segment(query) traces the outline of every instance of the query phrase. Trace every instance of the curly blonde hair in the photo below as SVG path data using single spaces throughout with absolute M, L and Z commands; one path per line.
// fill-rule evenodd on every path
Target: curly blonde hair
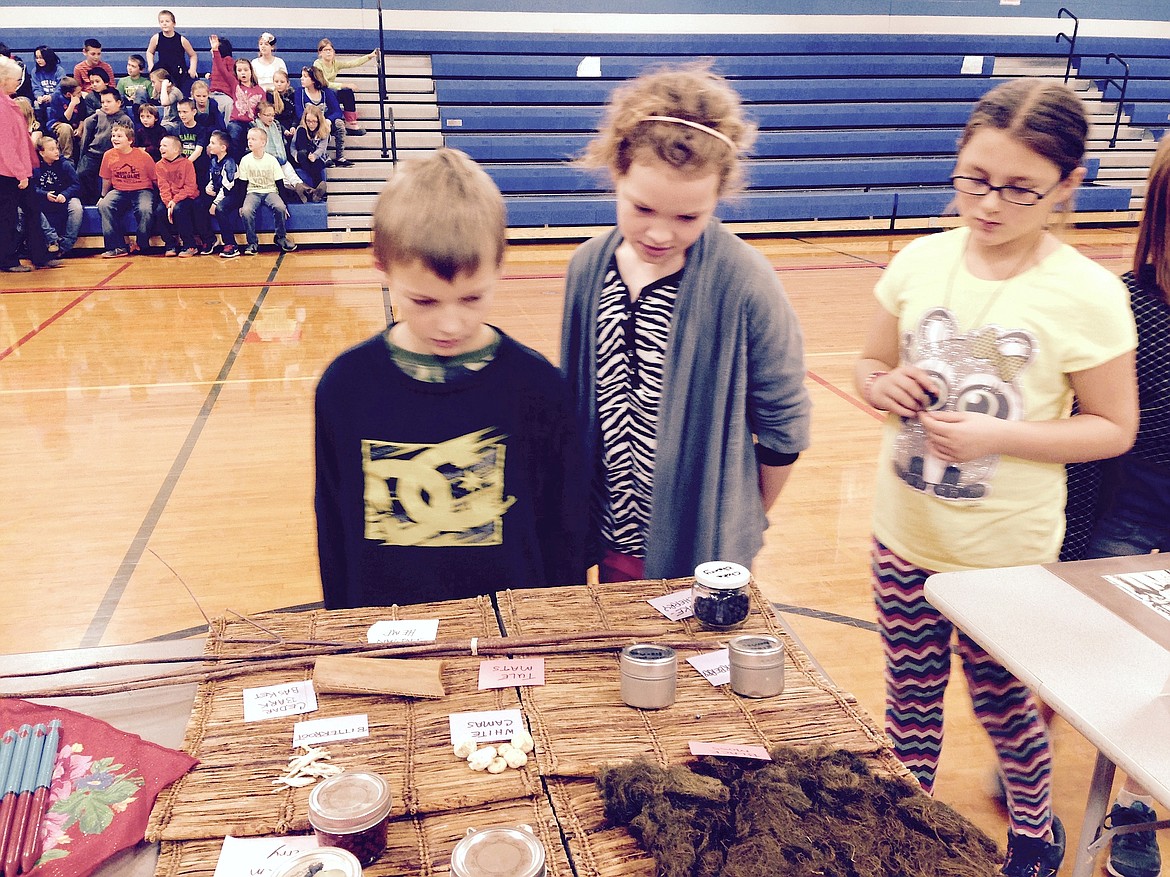
M 745 118 L 739 96 L 724 77 L 713 72 L 706 63 L 661 68 L 643 75 L 617 88 L 612 95 L 598 136 L 587 147 L 579 161 L 582 166 L 608 169 L 615 180 L 624 176 L 638 157 L 653 157 L 684 173 L 702 175 L 715 171 L 719 178 L 719 193 L 723 195 L 743 187 L 739 154 L 749 148 L 755 139 L 756 126 Z M 691 122 L 712 129 L 730 140 L 734 148 L 717 135 L 684 123 Z M 651 120 L 647 117 L 670 117 L 685 122 Z

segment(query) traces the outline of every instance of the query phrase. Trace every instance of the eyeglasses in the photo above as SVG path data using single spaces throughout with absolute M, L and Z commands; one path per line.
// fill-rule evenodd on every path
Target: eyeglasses
M 952 186 L 958 192 L 982 197 L 994 192 L 999 193 L 1001 199 L 1009 203 L 1022 206 L 1033 206 L 1046 197 L 1063 182 L 1063 178 L 1043 193 L 1031 189 L 1008 185 L 1004 186 L 993 186 L 987 179 L 957 175 L 951 177 Z

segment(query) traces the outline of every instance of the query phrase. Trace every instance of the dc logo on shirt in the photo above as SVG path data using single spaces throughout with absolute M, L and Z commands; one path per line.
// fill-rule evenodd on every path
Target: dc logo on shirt
M 386 545 L 440 547 L 502 544 L 503 516 L 516 499 L 504 496 L 505 437 L 486 429 L 432 445 L 368 440 L 362 441 L 366 538 Z

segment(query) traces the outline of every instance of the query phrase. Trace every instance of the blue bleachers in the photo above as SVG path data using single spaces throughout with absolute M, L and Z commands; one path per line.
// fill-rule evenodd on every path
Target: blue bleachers
M 950 78 L 933 80 L 927 79 L 895 78 L 789 80 L 771 78 L 736 81 L 736 89 L 745 103 L 752 104 L 782 100 L 787 103 L 815 102 L 819 104 L 836 101 L 908 101 L 917 104 L 928 101 L 974 101 L 1003 80 Z M 454 79 L 436 81 L 436 94 L 440 104 L 517 105 L 550 105 L 563 106 L 604 104 L 621 82 L 601 79 L 497 80 Z
M 319 230 L 327 227 L 327 205 L 321 201 L 317 203 L 291 204 L 287 205 L 290 216 L 287 221 L 286 226 L 289 231 L 308 230 Z M 100 215 L 96 206 L 85 207 L 80 236 L 101 236 L 102 230 Z M 257 226 L 258 231 L 273 232 L 273 221 L 270 211 L 264 210 L 259 215 Z M 124 228 L 127 234 L 134 233 L 135 227 L 133 215 L 128 212 L 125 217 Z M 242 221 L 237 228 L 238 232 L 243 233 Z
M 953 196 L 947 183 L 959 134 L 977 98 L 1002 81 L 993 76 L 998 58 L 1046 56 L 1063 68 L 1063 48 L 1049 36 L 860 33 L 856 34 L 619 34 L 386 31 L 386 45 L 391 52 L 429 54 L 443 141 L 479 159 L 506 194 L 512 224 L 525 227 L 608 224 L 614 219 L 610 180 L 568 164 L 583 151 L 601 121 L 605 102 L 622 81 L 664 64 L 703 60 L 730 79 L 744 100 L 746 113 L 759 128 L 746 168 L 748 192 L 719 209 L 723 218 L 756 222 L 793 219 L 878 218 L 937 215 Z M 1120 66 L 1102 64 L 1108 51 L 1126 56 L 1134 73 L 1126 103 L 1138 124 L 1166 128 L 1170 95 L 1163 92 L 1170 52 L 1160 40 L 1117 40 L 1100 37 L 1078 41 L 1079 65 L 1098 79 L 1119 74 Z M 296 31 L 282 37 L 279 53 L 294 74 L 315 58 L 315 36 Z M 1089 185 L 1082 191 L 1079 210 L 1126 210 L 1130 191 Z M 338 30 L 330 34 L 345 55 L 372 48 L 370 32 Z M 133 41 L 115 27 L 108 37 L 106 57 L 120 70 Z M 242 58 L 254 54 L 254 34 L 227 33 Z M 208 29 L 182 28 L 205 60 Z M 8 44 L 21 46 L 20 37 L 5 33 Z M 67 66 L 75 53 L 61 52 Z
M 822 52 L 808 55 L 738 54 L 715 57 L 708 55 L 605 55 L 600 62 L 601 79 L 620 80 L 631 78 L 664 65 L 691 62 L 710 62 L 714 70 L 724 76 L 739 78 L 763 77 L 768 78 L 815 77 L 819 79 L 870 77 L 914 77 L 922 75 L 922 62 L 916 54 L 896 55 L 862 54 L 836 55 Z M 432 54 L 433 75 L 439 79 L 476 79 L 480 81 L 495 78 L 552 80 L 576 78 L 582 53 L 557 55 Z M 965 55 L 936 55 L 930 60 L 933 75 L 956 76 L 961 75 Z M 991 74 L 993 57 L 986 57 L 980 75 L 986 76 Z

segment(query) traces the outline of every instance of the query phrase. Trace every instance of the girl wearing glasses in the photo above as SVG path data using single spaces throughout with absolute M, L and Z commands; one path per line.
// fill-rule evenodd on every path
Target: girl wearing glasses
M 1131 447 L 1138 419 L 1133 354 L 1137 336 L 1119 279 L 1056 238 L 1049 229 L 1068 209 L 1086 170 L 1081 166 L 1089 123 L 1079 99 L 1065 86 L 1037 79 L 1005 82 L 980 99 L 960 138 L 953 181 L 961 227 L 914 241 L 894 258 L 876 286 L 877 308 L 854 376 L 865 402 L 887 413 L 877 483 L 871 568 L 886 664 L 886 729 L 900 757 L 927 792 L 932 791 L 942 737 L 943 695 L 950 667 L 952 625 L 925 601 L 923 585 L 932 572 L 1055 562 L 1064 530 L 1065 463 L 1115 456 Z M 992 737 L 1005 780 L 1010 820 L 1004 875 L 1056 875 L 1064 852 L 1063 829 L 1051 812 L 1049 740 L 1032 693 L 961 632 L 957 646 L 978 718 Z M 1080 405 L 1077 415 L 1069 416 L 1074 393 Z

